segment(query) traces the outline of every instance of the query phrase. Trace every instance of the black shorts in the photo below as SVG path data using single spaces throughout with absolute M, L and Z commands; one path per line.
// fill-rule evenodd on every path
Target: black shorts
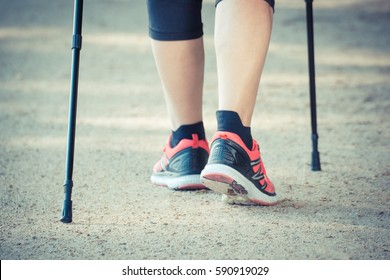
M 147 2 L 149 21 L 149 34 L 152 39 L 164 41 L 187 40 L 199 38 L 203 35 L 203 27 L 201 14 L 202 4 L 202 0 L 148 0 Z M 275 1 L 273 0 L 264 0 L 274 9 Z M 216 0 L 215 4 L 216 6 L 223 0 Z

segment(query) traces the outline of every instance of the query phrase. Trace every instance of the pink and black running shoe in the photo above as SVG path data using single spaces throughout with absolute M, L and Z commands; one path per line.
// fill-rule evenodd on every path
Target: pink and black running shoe
M 167 187 L 174 190 L 193 190 L 206 189 L 206 187 L 201 183 L 200 174 L 207 162 L 209 154 L 209 147 L 206 140 L 199 140 L 197 134 L 193 134 L 191 139 L 182 139 L 175 147 L 171 147 L 169 143 L 172 136 L 170 135 L 168 142 L 163 150 L 163 155 L 159 161 L 154 165 L 153 172 L 151 176 L 151 182 L 154 184 Z
M 203 184 L 210 189 L 223 194 L 223 198 L 229 203 L 248 205 L 265 205 L 267 206 L 276 204 L 278 201 L 274 186 L 268 177 L 261 158 L 259 146 L 255 140 L 253 140 L 253 148 L 249 150 L 238 135 L 230 132 L 218 131 L 213 137 L 209 159 L 207 164 L 201 174 L 201 179 Z

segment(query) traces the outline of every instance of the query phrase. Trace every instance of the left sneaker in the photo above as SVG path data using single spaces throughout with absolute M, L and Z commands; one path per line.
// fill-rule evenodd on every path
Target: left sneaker
M 191 139 L 183 139 L 174 147 L 170 147 L 171 134 L 163 151 L 162 158 L 154 165 L 153 172 L 151 176 L 151 182 L 154 184 L 167 187 L 174 190 L 195 190 L 206 189 L 206 187 L 201 183 L 200 174 L 207 162 L 209 154 L 209 147 L 206 140 L 199 140 L 197 134 L 193 134 Z

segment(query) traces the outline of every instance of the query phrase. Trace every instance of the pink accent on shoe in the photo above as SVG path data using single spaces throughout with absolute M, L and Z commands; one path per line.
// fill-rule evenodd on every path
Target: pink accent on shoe
M 275 205 L 279 203 L 279 201 L 273 202 L 272 203 L 266 202 L 256 199 L 249 199 L 249 201 L 250 201 L 256 204 L 256 205 L 267 206 L 271 206 Z
M 199 140 L 197 134 L 193 134 L 193 139 L 184 139 L 179 142 L 179 144 L 172 148 L 170 145 L 170 142 L 172 135 L 169 136 L 166 146 L 164 148 L 164 152 L 167 157 L 168 160 L 172 158 L 175 154 L 184 149 L 189 147 L 196 148 L 200 147 L 208 152 L 209 152 L 209 146 L 207 140 Z
M 212 140 L 211 142 L 219 138 L 225 139 L 230 139 L 240 145 L 246 152 L 250 157 L 251 160 L 254 160 L 258 158 L 259 156 L 257 152 L 259 146 L 258 146 L 257 142 L 253 139 L 253 141 L 252 150 L 249 150 L 244 143 L 240 137 L 236 134 L 231 132 L 223 131 L 217 131 L 214 135 Z
M 183 185 L 178 188 L 178 190 L 201 190 L 206 189 L 208 188 L 201 184 L 191 184 L 187 185 Z
M 192 134 L 192 140 L 193 138 L 192 147 L 194 149 L 198 148 L 199 144 L 199 139 L 197 134 Z

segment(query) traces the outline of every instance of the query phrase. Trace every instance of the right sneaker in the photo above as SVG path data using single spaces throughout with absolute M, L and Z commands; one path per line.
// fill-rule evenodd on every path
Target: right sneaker
M 151 182 L 154 184 L 167 187 L 174 190 L 193 190 L 206 189 L 206 187 L 201 183 L 200 174 L 207 162 L 209 154 L 209 147 L 207 141 L 198 139 L 198 134 L 193 134 L 191 139 L 183 139 L 173 148 L 170 144 L 172 135 L 171 134 L 163 150 L 163 154 L 160 160 L 154 165 L 151 177 Z
M 238 135 L 230 132 L 218 131 L 214 136 L 212 141 L 210 154 L 208 162 L 201 174 L 202 183 L 210 189 L 223 194 L 224 199 L 229 203 L 248 205 L 264 205 L 268 206 L 276 204 L 278 201 L 273 184 L 268 177 L 261 158 L 259 146 L 255 140 L 253 140 L 253 148 L 249 150 Z

